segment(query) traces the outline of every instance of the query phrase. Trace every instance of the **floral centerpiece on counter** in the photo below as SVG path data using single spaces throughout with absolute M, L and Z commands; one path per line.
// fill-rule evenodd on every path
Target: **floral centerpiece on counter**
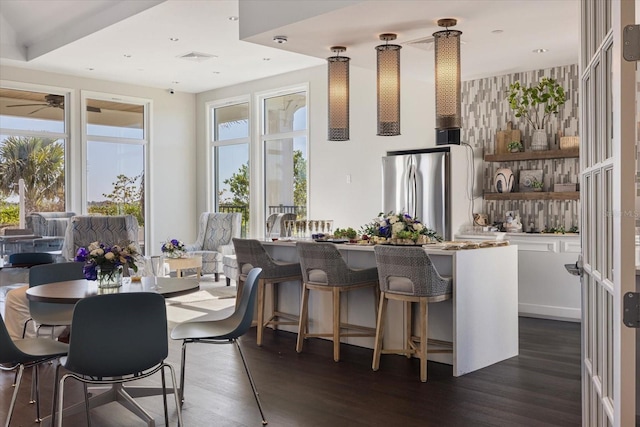
M 362 227 L 362 233 L 368 237 L 376 243 L 409 244 L 425 244 L 438 241 L 442 241 L 442 237 L 437 234 L 434 230 L 430 229 L 417 219 L 412 217 L 406 213 L 398 213 L 390 212 L 387 214 L 381 213 L 370 223 Z
M 96 280 L 114 285 L 120 279 L 123 267 L 131 268 L 136 273 L 138 269 L 134 259 L 139 255 L 137 250 L 133 243 L 109 246 L 103 243 L 97 242 L 93 242 L 87 248 L 83 247 L 79 248 L 76 254 L 75 261 L 80 262 L 84 262 L 83 272 L 86 279 L 91 280 Z
M 171 239 L 164 243 L 161 248 L 162 253 L 166 256 L 170 258 L 180 258 L 184 256 L 186 252 L 185 250 L 185 246 L 183 242 L 176 239 Z

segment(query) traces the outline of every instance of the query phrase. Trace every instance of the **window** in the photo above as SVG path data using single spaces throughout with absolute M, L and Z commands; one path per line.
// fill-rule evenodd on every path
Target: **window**
M 250 145 L 249 102 L 236 100 L 219 103 L 210 106 L 212 128 L 210 131 L 212 148 L 211 152 L 212 176 L 214 194 L 212 198 L 217 212 L 242 212 L 242 236 L 246 237 L 248 231 L 249 217 L 249 149 Z
M 105 215 L 133 215 L 137 218 L 141 232 L 139 238 L 140 247 L 144 248 L 145 202 L 145 170 L 148 142 L 146 107 L 145 101 L 128 100 L 115 102 L 111 100 L 82 96 L 86 109 L 85 131 L 86 151 L 86 163 L 85 167 L 86 183 L 86 203 L 88 213 L 97 213 Z
M 308 156 L 307 107 L 306 103 L 307 95 L 305 90 L 273 96 L 264 96 L 261 104 L 263 127 L 262 139 L 264 155 L 265 216 L 275 213 L 295 213 L 299 219 L 305 219 L 307 214 L 307 168 Z
M 0 225 L 19 226 L 19 179 L 24 181 L 25 216 L 32 212 L 43 211 L 66 211 L 65 189 L 65 181 L 66 149 L 69 138 L 67 120 L 66 95 L 62 93 L 54 93 L 6 88 L 0 88 Z

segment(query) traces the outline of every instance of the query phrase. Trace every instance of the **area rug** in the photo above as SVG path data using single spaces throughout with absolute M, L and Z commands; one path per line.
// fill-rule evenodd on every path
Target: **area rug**
M 224 287 L 216 287 L 187 294 L 176 297 L 166 299 L 166 302 L 170 304 L 187 304 L 218 299 L 227 299 L 236 297 L 236 290 L 235 286 Z

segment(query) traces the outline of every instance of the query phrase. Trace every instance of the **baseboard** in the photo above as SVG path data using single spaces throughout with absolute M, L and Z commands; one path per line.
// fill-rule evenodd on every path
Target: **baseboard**
M 577 308 L 561 307 L 519 303 L 519 316 L 526 317 L 530 317 L 566 321 L 581 322 L 581 310 Z

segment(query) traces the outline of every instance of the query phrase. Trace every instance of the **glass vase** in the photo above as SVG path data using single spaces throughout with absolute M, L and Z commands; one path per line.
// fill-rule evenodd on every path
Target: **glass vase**
M 122 275 L 123 269 L 121 265 L 116 266 L 97 266 L 96 269 L 97 276 L 98 288 L 119 288 L 122 284 Z

